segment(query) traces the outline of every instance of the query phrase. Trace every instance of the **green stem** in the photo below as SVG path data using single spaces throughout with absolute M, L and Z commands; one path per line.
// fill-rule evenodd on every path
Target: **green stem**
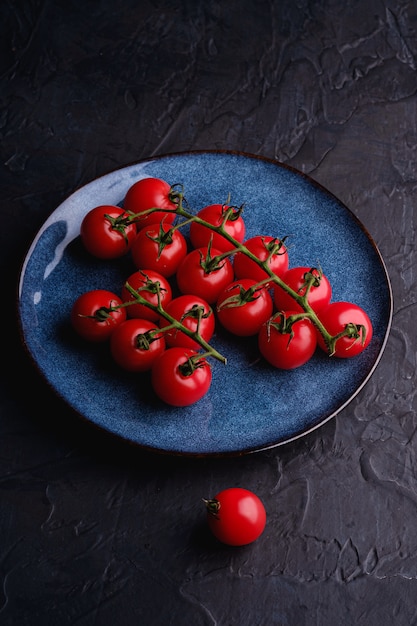
M 232 244 L 234 249 L 229 254 L 233 254 L 239 251 L 243 253 L 251 259 L 267 273 L 268 278 L 260 282 L 259 285 L 274 283 L 280 287 L 287 293 L 301 306 L 304 311 L 304 317 L 308 317 L 316 327 L 321 334 L 329 350 L 330 356 L 334 351 L 334 345 L 335 341 L 332 335 L 329 333 L 307 301 L 308 295 L 311 288 L 307 289 L 305 294 L 301 295 L 288 286 L 284 281 L 271 270 L 267 262 L 262 261 L 245 246 L 226 231 L 223 225 L 215 226 L 204 220 L 197 215 L 194 215 L 185 210 L 180 200 L 176 213 L 188 220 L 192 220 L 201 225 L 206 227 L 211 230 L 222 235 L 228 241 Z
M 205 351 L 204 356 L 210 356 L 225 364 L 228 360 L 222 355 L 205 340 L 201 336 L 198 331 L 193 331 L 165 311 L 161 304 L 161 300 L 158 292 L 158 304 L 156 305 L 150 302 L 142 296 L 139 292 L 147 289 L 134 290 L 127 281 L 124 285 L 134 299 L 126 302 L 119 306 L 128 306 L 135 303 L 142 304 L 166 319 L 170 324 L 168 327 L 160 329 L 162 332 L 174 328 L 183 333 L 198 343 Z
M 163 209 L 155 207 L 136 214 L 130 214 L 126 221 L 130 223 L 147 215 L 162 210 L 168 213 L 174 213 L 185 220 L 172 227 L 172 229 L 180 228 L 188 223 L 195 222 L 222 236 L 232 245 L 232 249 L 213 258 L 223 259 L 233 255 L 237 252 L 241 252 L 253 261 L 266 272 L 268 278 L 258 283 L 258 287 L 273 283 L 277 285 L 293 298 L 296 303 L 304 310 L 303 317 L 309 318 L 321 334 L 327 347 L 330 356 L 334 353 L 336 341 L 342 336 L 351 336 L 348 328 L 337 336 L 332 336 L 321 322 L 317 315 L 308 302 L 308 295 L 315 281 L 314 275 L 307 283 L 305 293 L 301 295 L 295 291 L 270 269 L 267 261 L 262 261 L 245 246 L 226 231 L 225 226 L 228 218 L 227 211 L 223 221 L 219 226 L 215 226 L 184 208 L 184 196 L 183 191 L 175 191 L 175 201 L 177 205 L 175 209 Z M 226 359 L 215 350 L 197 334 L 183 327 L 179 329 L 194 339 L 206 350 L 208 356 L 212 356 L 225 363 Z M 142 299 L 138 293 L 139 300 L 173 323 L 183 325 L 166 314 L 160 305 L 156 307 Z M 274 253 L 272 249 L 270 256 Z

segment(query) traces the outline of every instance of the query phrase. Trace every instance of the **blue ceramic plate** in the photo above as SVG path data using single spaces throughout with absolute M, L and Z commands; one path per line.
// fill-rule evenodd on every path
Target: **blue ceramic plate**
M 55 210 L 38 233 L 25 259 L 20 279 L 19 310 L 24 343 L 40 371 L 57 393 L 79 414 L 101 429 L 147 449 L 185 455 L 220 455 L 252 452 L 284 444 L 313 430 L 337 414 L 364 386 L 375 369 L 385 346 L 392 319 L 392 294 L 386 269 L 375 243 L 352 212 L 325 189 L 301 173 L 272 160 L 234 152 L 192 152 L 152 158 L 107 174 L 76 191 Z M 74 335 L 69 324 L 69 313 L 75 298 L 88 289 L 103 288 L 119 292 L 124 281 L 134 269 L 129 256 L 117 262 L 100 262 L 88 256 L 82 247 L 78 235 L 83 216 L 93 207 L 102 204 L 121 204 L 128 188 L 137 180 L 148 176 L 163 178 L 171 184 L 183 183 L 188 204 L 196 211 L 208 204 L 226 202 L 230 193 L 232 205 L 245 205 L 244 214 L 248 237 L 260 234 L 282 237 L 288 235 L 290 266 L 320 266 L 333 285 L 333 300 L 348 300 L 362 306 L 371 318 L 374 334 L 371 344 L 362 355 L 353 359 L 331 359 L 319 353 L 301 369 L 285 372 L 269 367 L 259 358 L 255 340 L 233 338 L 219 331 L 212 342 L 228 359 L 227 366 L 213 360 L 213 383 L 208 395 L 192 407 L 177 409 L 164 405 L 153 396 L 147 376 L 128 375 L 118 370 L 110 359 L 107 346 L 86 345 Z

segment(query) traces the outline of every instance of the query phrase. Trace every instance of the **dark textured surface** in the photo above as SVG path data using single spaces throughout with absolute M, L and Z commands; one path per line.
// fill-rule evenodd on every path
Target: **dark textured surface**
M 96 626 L 141 624 L 225 626 L 417 625 L 417 593 L 416 360 L 416 278 L 417 44 L 417 6 L 410 0 L 231 1 L 78 2 L 28 1 L 2 2 L 0 13 L 1 276 L 4 283 L 0 423 L 0 624 L 7 626 Z M 316 432 L 288 446 L 239 458 L 194 460 L 144 454 L 112 440 L 77 419 L 37 375 L 19 343 L 14 300 L 20 265 L 32 239 L 46 218 L 74 189 L 109 171 L 146 157 L 191 149 L 232 149 L 275 158 L 306 172 L 346 203 L 367 227 L 381 250 L 393 282 L 395 309 L 392 331 L 383 357 L 371 381 L 347 409 Z M 219 546 L 207 535 L 201 499 L 233 484 L 255 490 L 264 500 L 269 517 L 264 535 L 250 547 L 235 550 Z

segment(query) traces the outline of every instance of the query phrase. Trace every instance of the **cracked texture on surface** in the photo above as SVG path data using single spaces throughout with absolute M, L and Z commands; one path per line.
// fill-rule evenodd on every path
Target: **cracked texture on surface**
M 417 57 L 417 7 L 411 0 L 373 0 L 349 2 L 334 0 L 185 1 L 63 2 L 20 0 L 0 6 L 0 107 L 2 214 L 0 249 L 4 281 L 12 295 L 26 249 L 48 215 L 76 188 L 114 169 L 154 155 L 199 149 L 239 150 L 276 159 L 309 174 L 338 197 L 359 217 L 379 246 L 392 280 L 395 310 L 392 330 L 383 358 L 369 383 L 339 416 L 302 440 L 279 449 L 234 459 L 189 460 L 140 454 L 81 424 L 33 371 L 16 337 L 7 331 L 4 343 L 13 356 L 1 378 L 0 433 L 0 623 L 6 626 L 125 625 L 266 626 L 415 624 L 417 579 L 416 370 L 417 261 L 416 257 Z M 252 489 L 264 500 L 268 516 L 266 531 L 253 546 L 236 550 L 217 545 L 206 533 L 201 499 L 234 484 Z M 14 307 L 5 307 L 5 325 L 16 327 Z

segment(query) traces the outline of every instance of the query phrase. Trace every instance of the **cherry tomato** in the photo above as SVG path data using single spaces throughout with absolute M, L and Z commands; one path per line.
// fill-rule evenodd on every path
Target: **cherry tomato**
M 242 243 L 245 235 L 245 224 L 241 214 L 241 210 L 228 205 L 214 204 L 205 207 L 198 212 L 197 216 L 210 224 L 217 226 L 224 224 L 224 230 L 235 239 L 239 242 Z M 198 248 L 207 246 L 211 240 L 213 247 L 223 252 L 234 249 L 236 247 L 226 239 L 222 234 L 214 232 L 206 226 L 193 221 L 190 226 L 190 239 L 194 248 Z M 225 222 L 226 215 L 228 216 Z
M 79 296 L 74 303 L 71 312 L 71 323 L 76 332 L 85 339 L 92 342 L 103 342 L 107 340 L 118 325 L 125 321 L 126 317 L 125 308 L 117 308 L 122 304 L 122 300 L 115 294 L 107 290 L 98 289 L 86 292 Z
M 150 269 L 141 269 L 131 274 L 127 279 L 121 290 L 121 297 L 124 302 L 135 302 L 135 297 L 127 288 L 126 283 L 134 290 L 139 292 L 142 297 L 150 303 L 157 307 L 158 301 L 158 293 L 160 302 L 163 307 L 172 299 L 172 290 L 170 284 L 166 278 L 154 270 Z M 126 307 L 127 317 L 145 319 L 155 322 L 159 319 L 159 313 L 154 311 L 146 306 L 146 304 L 134 303 Z
M 287 285 L 301 296 L 305 295 L 308 282 L 313 280 L 307 299 L 309 304 L 315 312 L 327 306 L 331 300 L 332 292 L 331 284 L 327 278 L 322 272 L 315 268 L 303 267 L 293 267 L 286 272 L 282 278 Z M 303 311 L 303 308 L 296 302 L 292 296 L 279 286 L 275 284 L 274 291 L 274 302 L 277 309 L 285 311 L 291 309 L 297 311 Z
M 131 248 L 131 253 L 134 264 L 138 269 L 145 267 L 153 269 L 166 277 L 174 276 L 180 263 L 187 254 L 187 244 L 184 236 L 178 229 L 172 230 L 172 226 L 161 222 L 152 224 L 141 229 L 132 243 Z
M 151 371 L 151 380 L 153 389 L 159 398 L 169 405 L 180 407 L 187 406 L 195 403 L 203 397 L 209 390 L 212 378 L 211 368 L 206 359 L 194 351 L 186 348 L 174 347 L 166 350 L 156 359 Z
M 110 337 L 110 348 L 111 354 L 117 364 L 125 370 L 133 372 L 142 372 L 150 370 L 152 365 L 155 360 L 165 349 L 165 340 L 158 327 L 148 320 L 135 318 L 126 320 L 116 327 Z
M 220 258 L 221 253 L 219 250 L 207 247 L 191 250 L 181 262 L 177 270 L 176 277 L 178 288 L 184 294 L 192 294 L 197 295 L 203 298 L 210 304 L 215 303 L 221 290 L 233 281 L 234 275 L 233 267 L 229 258 Z
M 217 301 L 217 315 L 222 326 L 235 335 L 240 336 L 247 336 L 256 335 L 264 322 L 271 317 L 273 310 L 273 303 L 270 295 L 266 288 L 256 288 L 257 282 L 251 279 L 248 278 L 234 281 L 221 292 Z
M 315 327 L 308 318 L 299 318 L 295 317 L 292 323 L 292 316 L 299 316 L 300 312 L 292 311 L 277 313 L 261 327 L 258 337 L 258 343 L 261 354 L 270 364 L 277 368 L 288 370 L 297 368 L 303 365 L 312 358 L 317 346 L 317 339 Z
M 266 524 L 266 513 L 264 505 L 257 495 L 246 489 L 234 487 L 220 491 L 213 499 L 205 500 L 207 511 L 207 520 L 210 530 L 219 541 L 231 546 L 242 546 L 254 542 L 264 531 Z
M 281 277 L 287 271 L 289 263 L 287 250 L 283 242 L 276 238 L 269 236 L 255 236 L 244 243 L 245 247 L 260 260 L 266 262 L 268 266 L 277 276 Z M 234 257 L 233 265 L 236 278 L 252 278 L 258 282 L 267 278 L 268 274 L 252 259 L 239 250 Z
M 152 208 L 168 209 L 170 211 L 175 211 L 177 207 L 175 200 L 176 195 L 171 186 L 165 181 L 161 179 L 152 177 L 148 177 L 140 180 L 133 184 L 128 190 L 125 196 L 123 205 L 125 210 L 136 215 L 137 214 Z M 136 223 L 138 231 L 148 225 L 163 221 L 168 224 L 172 223 L 176 216 L 175 212 L 161 211 L 155 211 L 137 219 Z
M 165 311 L 176 320 L 181 322 L 185 327 L 193 332 L 198 332 L 205 341 L 209 342 L 214 332 L 215 324 L 215 318 L 213 310 L 207 302 L 198 296 L 192 295 L 183 295 L 171 300 L 165 307 Z M 180 330 L 173 328 L 164 332 L 166 342 L 169 347 L 181 346 L 197 350 L 201 348 L 200 344 Z M 167 319 L 161 316 L 159 325 L 162 330 L 171 324 Z
M 80 234 L 82 242 L 87 251 L 94 256 L 101 259 L 111 259 L 118 258 L 126 254 L 130 249 L 132 243 L 137 233 L 137 229 L 135 223 L 127 223 L 128 216 L 124 210 L 118 206 L 108 205 L 100 205 L 89 211 L 82 220 L 80 228 Z
M 325 308 L 320 310 L 318 317 L 329 333 L 334 337 L 343 331 L 349 334 L 336 340 L 333 356 L 341 358 L 351 358 L 363 352 L 369 344 L 372 338 L 373 332 L 372 324 L 370 319 L 366 312 L 360 307 L 353 303 L 341 301 L 331 303 Z M 320 348 L 328 353 L 328 349 L 321 333 L 317 332 L 317 341 Z

